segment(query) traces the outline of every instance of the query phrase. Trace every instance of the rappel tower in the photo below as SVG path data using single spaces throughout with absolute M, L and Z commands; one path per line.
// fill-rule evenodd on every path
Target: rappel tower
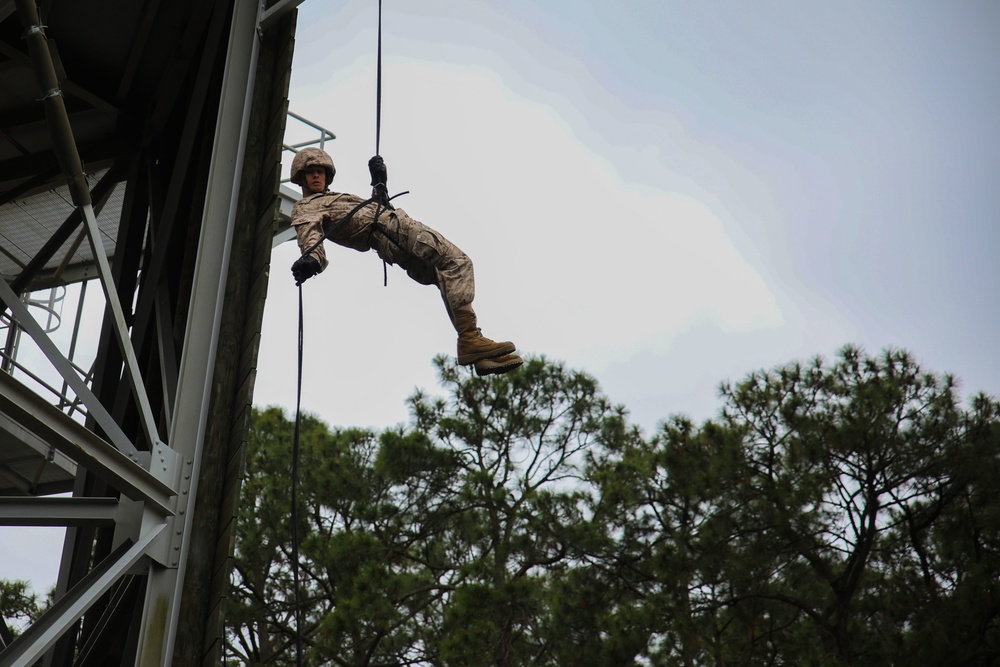
M 27 527 L 42 526 L 65 530 L 53 607 L 16 637 L 0 622 L 0 665 L 166 665 L 218 665 L 243 448 L 246 440 L 271 250 L 288 204 L 279 185 L 297 5 L 303 0 L 0 0 L 0 416 L 0 541 L 20 540 Z

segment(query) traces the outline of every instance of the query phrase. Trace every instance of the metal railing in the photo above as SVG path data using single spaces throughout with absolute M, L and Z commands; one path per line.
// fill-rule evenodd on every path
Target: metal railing
M 86 416 L 86 410 L 81 400 L 71 391 L 67 382 L 63 379 L 61 388 L 55 386 L 43 376 L 42 368 L 34 368 L 38 359 L 33 357 L 28 365 L 18 360 L 22 339 L 22 329 L 9 313 L 0 318 L 0 330 L 7 328 L 6 340 L 0 350 L 0 370 L 12 376 L 16 373 L 34 384 L 36 393 L 53 396 L 53 405 L 69 416 Z M 47 335 L 54 332 L 62 325 L 62 313 L 67 295 L 66 286 L 58 286 L 39 292 L 30 292 L 23 295 L 20 301 L 40 314 L 35 320 Z M 74 358 L 81 331 L 81 322 L 86 294 L 86 282 L 83 282 L 76 300 L 76 312 L 68 351 L 63 351 L 70 366 L 89 387 L 93 378 L 93 366 L 89 370 L 81 367 Z
M 332 131 L 309 120 L 291 111 L 287 111 L 288 117 L 305 127 L 289 127 L 290 123 L 286 127 L 285 134 L 286 140 L 282 145 L 283 159 L 286 153 L 293 155 L 303 148 L 315 146 L 325 150 L 325 142 L 337 139 Z M 292 136 L 303 136 L 303 140 L 293 143 L 287 143 L 287 137 Z M 281 183 L 290 183 L 290 177 L 282 178 Z M 282 173 L 288 173 L 288 170 L 283 168 Z

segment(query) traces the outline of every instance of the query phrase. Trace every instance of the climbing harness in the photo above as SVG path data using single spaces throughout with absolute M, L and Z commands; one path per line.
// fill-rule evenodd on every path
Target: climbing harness
M 313 251 L 329 238 L 333 232 L 353 218 L 354 215 L 367 206 L 373 203 L 378 203 L 376 197 L 372 197 L 363 201 L 357 205 L 341 219 L 336 221 L 323 236 L 301 253 L 304 257 Z M 390 197 L 388 201 L 409 193 L 409 191 L 404 191 Z M 372 232 L 376 231 L 385 234 L 385 230 L 379 229 L 377 230 L 373 229 Z M 400 244 L 387 235 L 397 246 Z M 376 218 L 376 226 L 378 221 Z

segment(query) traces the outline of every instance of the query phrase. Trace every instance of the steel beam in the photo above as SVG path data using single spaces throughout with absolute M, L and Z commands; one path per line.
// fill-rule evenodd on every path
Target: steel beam
M 164 517 L 173 514 L 172 498 L 176 493 L 174 489 L 138 464 L 138 452 L 135 460 L 129 458 L 91 431 L 69 418 L 6 374 L 0 373 L 0 429 L 23 441 L 33 440 L 50 445 L 132 499 L 146 502 Z
M 279 19 L 287 13 L 296 9 L 305 0 L 277 0 L 272 6 L 262 13 L 259 23 L 260 30 L 265 31 Z
M 120 503 L 114 498 L 22 498 L 0 497 L 0 526 L 65 526 L 98 525 L 110 526 L 114 524 Z
M 177 147 L 174 164 L 168 180 L 168 192 L 162 193 L 156 188 L 155 165 L 147 165 L 150 172 L 150 204 L 149 213 L 152 220 L 149 243 L 152 250 L 148 266 L 144 268 L 141 288 L 134 311 L 133 337 L 141 346 L 147 339 L 147 328 L 154 325 L 155 309 L 161 304 L 168 283 L 163 278 L 166 264 L 169 260 L 166 250 L 178 224 L 183 194 L 189 184 L 187 179 L 199 134 L 201 118 L 205 113 L 213 71 L 212 67 L 201 67 L 198 71 L 192 93 L 188 102 L 184 125 Z M 171 396 L 176 393 L 176 365 L 169 370 L 169 377 L 164 377 L 164 382 L 170 381 L 172 385 L 165 394 Z
M 156 426 L 128 332 L 120 299 L 114 283 L 94 211 L 92 198 L 84 175 L 81 161 L 46 37 L 33 0 L 16 0 L 17 10 L 25 30 L 30 55 L 38 83 L 41 89 L 53 147 L 69 186 L 72 201 L 81 211 L 94 257 L 97 264 L 108 307 L 111 311 L 115 325 L 114 330 L 126 367 L 125 374 L 132 388 L 147 439 L 151 447 L 159 441 Z
M 163 413 L 167 422 L 172 422 L 173 410 L 176 398 L 177 376 L 178 361 L 173 341 L 173 321 L 170 314 L 170 302 L 167 284 L 161 284 L 157 289 L 154 313 L 155 317 L 157 348 L 159 355 L 161 386 L 163 398 Z
M 259 45 L 257 29 L 261 6 L 259 0 L 235 0 L 207 188 L 178 380 L 177 394 L 169 436 L 171 445 L 190 466 L 190 493 L 178 498 L 177 521 L 172 529 L 181 531 L 185 538 L 180 544 L 177 570 L 151 570 L 139 650 L 139 665 L 172 665 L 186 567 L 191 545 L 193 516 L 202 458 L 220 324 L 224 302 L 233 232 L 238 204 L 239 178 L 242 170 Z M 152 602 L 160 599 L 172 600 L 166 619 L 161 617 Z
M 128 330 L 119 296 L 114 284 L 110 266 L 92 206 L 86 203 L 82 208 L 92 252 L 97 263 L 107 303 L 111 310 L 115 325 L 114 329 L 122 355 L 125 361 L 125 374 L 132 388 L 134 397 L 139 408 L 142 425 L 148 441 L 152 445 L 160 441 L 148 397 L 140 371 L 134 349 L 128 334 Z
M 75 143 L 64 100 L 43 26 L 42 27 L 34 0 L 16 0 L 15 4 L 24 29 L 30 61 L 34 68 L 35 76 L 42 93 L 45 113 L 53 148 L 68 185 L 73 202 L 77 206 L 91 203 L 90 192 Z
M 89 414 L 107 434 L 112 443 L 124 454 L 133 457 L 137 456 L 137 449 L 86 384 L 79 376 L 73 367 L 34 319 L 19 298 L 11 289 L 5 280 L 0 279 L 0 300 L 4 301 L 22 330 L 30 335 L 43 353 L 86 406 Z
M 69 628 L 123 576 L 145 557 L 148 549 L 163 532 L 166 524 L 159 524 L 140 537 L 133 545 L 124 544 L 106 558 L 60 599 L 5 650 L 0 658 L 0 667 L 27 667 L 34 664 Z

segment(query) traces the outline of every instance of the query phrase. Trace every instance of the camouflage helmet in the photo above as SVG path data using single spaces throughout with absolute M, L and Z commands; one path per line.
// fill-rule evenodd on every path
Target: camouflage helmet
M 326 186 L 328 187 L 332 181 L 336 172 L 334 164 L 330 155 L 320 148 L 309 147 L 302 149 L 296 153 L 293 159 L 291 167 L 291 182 L 297 185 L 301 186 L 305 183 L 301 177 L 303 171 L 311 167 L 318 166 L 323 167 L 326 172 Z

